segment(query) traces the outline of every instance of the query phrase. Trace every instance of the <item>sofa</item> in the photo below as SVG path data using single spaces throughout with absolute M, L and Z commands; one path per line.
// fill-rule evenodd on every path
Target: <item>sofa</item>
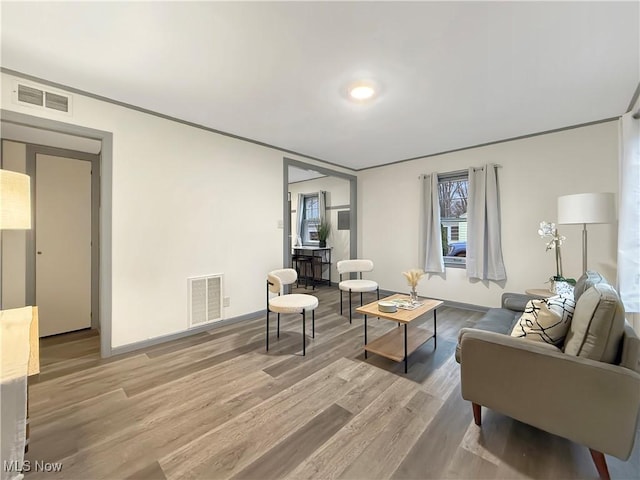
M 640 375 L 638 367 L 640 340 L 625 318 L 623 305 L 615 289 L 598 272 L 588 271 L 577 281 L 574 292 L 575 307 L 563 344 L 557 345 L 511 336 L 511 332 L 533 297 L 520 294 L 504 293 L 501 308 L 491 308 L 473 328 L 464 328 L 459 333 L 456 358 L 461 367 L 461 396 L 472 403 L 475 424 L 481 426 L 481 410 L 483 406 L 545 431 L 561 436 L 589 448 L 596 468 L 601 478 L 610 478 L 604 453 L 626 460 L 632 452 L 640 410 Z

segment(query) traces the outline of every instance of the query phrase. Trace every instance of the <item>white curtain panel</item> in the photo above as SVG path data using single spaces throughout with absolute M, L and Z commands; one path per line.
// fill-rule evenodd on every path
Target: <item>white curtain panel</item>
M 422 175 L 421 180 L 422 184 L 421 193 L 420 218 L 419 231 L 419 259 L 420 265 L 424 265 L 424 271 L 431 273 L 444 273 L 444 264 L 442 248 L 442 240 L 440 211 L 438 191 L 438 177 L 436 173 L 429 175 Z
M 618 260 L 618 290 L 627 313 L 635 313 L 640 312 L 640 152 L 640 120 L 632 118 L 632 113 L 627 113 L 620 118 L 620 132 L 619 189 Z
M 298 205 L 296 215 L 297 213 L 296 220 L 296 233 L 297 239 L 302 239 L 302 231 L 304 208 L 304 194 L 298 194 Z M 298 240 L 296 243 L 300 244 L 301 244 L 301 241 L 298 243 Z
M 326 191 L 319 191 L 318 194 L 318 201 L 319 217 L 319 221 L 323 223 L 326 219 Z
M 506 279 L 506 273 L 502 255 L 501 238 L 501 227 L 497 173 L 497 167 L 493 165 L 486 165 L 482 168 L 469 168 L 469 189 L 468 216 L 467 220 L 468 230 L 466 262 L 467 277 L 473 279 L 500 281 Z

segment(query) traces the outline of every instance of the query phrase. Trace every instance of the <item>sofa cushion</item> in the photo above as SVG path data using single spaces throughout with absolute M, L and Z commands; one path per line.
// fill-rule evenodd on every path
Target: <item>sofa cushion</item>
M 576 304 L 573 320 L 565 340 L 564 351 L 567 354 L 578 356 L 609 363 L 615 362 L 618 358 L 620 344 L 623 334 L 625 321 L 623 305 L 614 289 L 606 283 L 599 283 L 594 285 L 581 294 Z
M 507 309 L 497 308 L 493 308 L 488 310 L 486 314 L 475 324 L 473 328 L 481 330 L 504 334 L 508 335 L 517 319 L 519 318 L 521 312 L 515 312 Z
M 472 328 L 477 330 L 481 330 L 508 335 L 512 329 L 514 324 L 519 317 L 521 312 L 515 312 L 511 310 L 502 308 L 491 308 L 486 313 Z M 460 362 L 460 340 L 467 328 L 463 328 L 459 333 L 458 339 L 458 343 L 456 347 L 455 357 L 458 362 Z
M 547 343 L 557 346 L 562 346 L 574 313 L 575 303 L 572 298 L 559 296 L 556 296 L 544 299 L 535 299 L 528 302 L 524 312 L 514 326 L 510 334 L 513 337 L 520 337 L 528 340 Z
M 601 283 L 608 283 L 606 279 L 601 275 L 597 272 L 593 271 L 587 271 L 578 279 L 574 288 L 573 296 L 575 301 L 577 302 L 582 294 L 587 290 L 594 285 Z

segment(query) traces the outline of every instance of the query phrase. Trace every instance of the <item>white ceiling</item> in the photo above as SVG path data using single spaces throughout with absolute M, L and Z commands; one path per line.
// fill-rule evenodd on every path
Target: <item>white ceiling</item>
M 5 68 L 355 169 L 615 117 L 625 112 L 640 80 L 640 2 L 400 2 L 254 2 L 42 2 L 1 2 L 1 65 Z M 346 100 L 345 89 L 351 81 L 369 77 L 380 85 L 380 95 L 372 103 L 357 105 Z

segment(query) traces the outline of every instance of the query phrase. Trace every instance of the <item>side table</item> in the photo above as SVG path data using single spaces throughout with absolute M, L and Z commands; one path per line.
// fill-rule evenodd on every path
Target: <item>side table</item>
M 544 298 L 548 298 L 557 295 L 554 293 L 547 289 L 529 288 L 531 289 L 526 289 L 525 292 L 528 295 L 535 296 Z

